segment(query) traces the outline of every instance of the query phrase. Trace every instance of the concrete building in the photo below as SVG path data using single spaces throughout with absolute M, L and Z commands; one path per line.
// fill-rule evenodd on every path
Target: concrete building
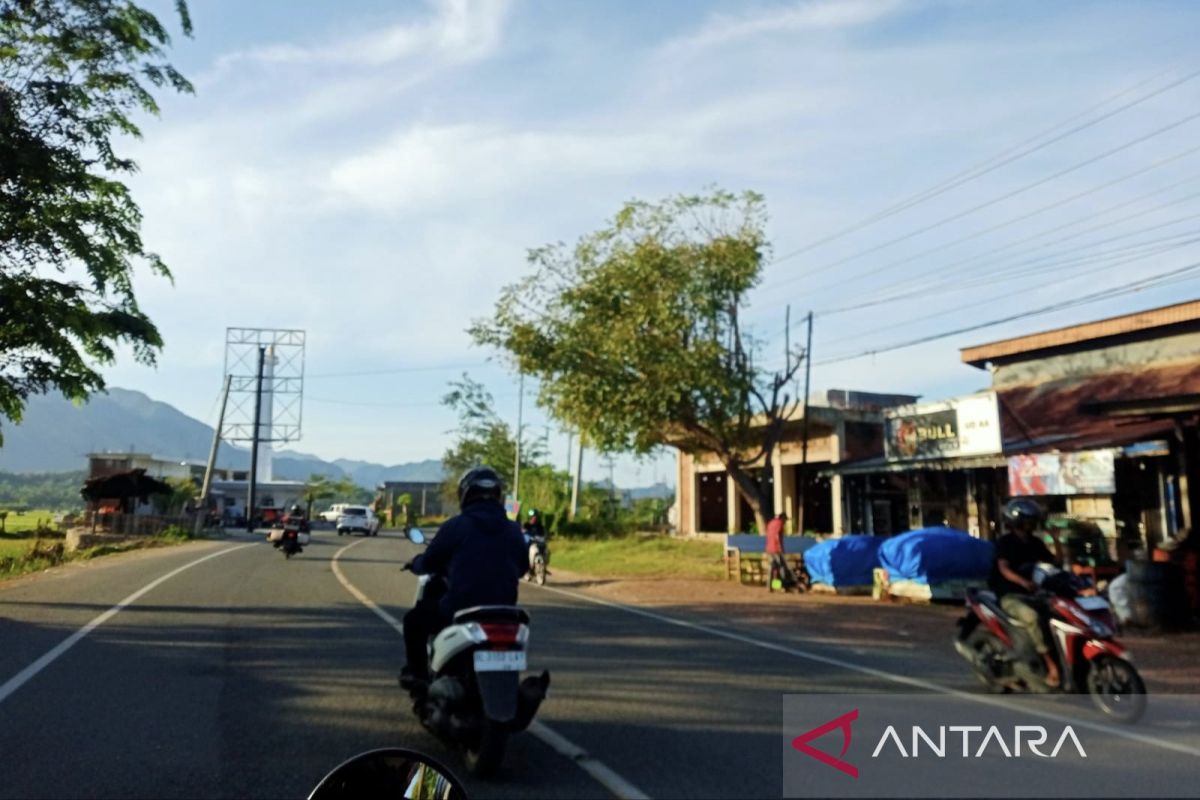
M 853 531 L 885 535 L 929 525 L 950 525 L 990 539 L 1000 531 L 999 508 L 1011 496 L 1032 495 L 1050 512 L 1096 524 L 1108 540 L 1110 556 L 1123 557 L 1133 546 L 1155 547 L 1192 530 L 1200 489 L 1197 423 L 1200 418 L 1200 300 L 1047 331 L 962 349 L 962 362 L 990 373 L 991 389 L 978 395 L 886 411 L 884 454 L 862 461 L 829 465 L 823 474 L 844 480 Z
M 866 459 L 883 453 L 883 408 L 914 401 L 912 396 L 830 390 L 824 405 L 809 405 L 804 527 L 809 530 L 825 533 L 846 533 L 848 516 L 842 478 L 837 474 L 821 476 L 819 471 L 837 463 Z M 679 451 L 677 467 L 677 531 L 682 535 L 701 533 L 731 533 L 749 530 L 754 524 L 753 513 L 728 476 L 725 468 L 713 453 L 690 454 Z M 799 407 L 785 422 L 782 438 L 772 457 L 772 475 L 756 477 L 771 488 L 774 508 L 784 510 L 793 524 L 797 519 L 800 494 L 800 466 L 804 458 L 803 413 Z
M 148 476 L 162 480 L 173 478 L 189 478 L 202 482 L 207 462 L 187 459 L 174 459 L 156 456 L 146 453 L 124 452 L 105 452 L 88 453 L 88 478 L 103 477 L 140 468 L 145 470 Z M 247 470 L 218 467 L 214 469 L 214 480 L 247 480 Z

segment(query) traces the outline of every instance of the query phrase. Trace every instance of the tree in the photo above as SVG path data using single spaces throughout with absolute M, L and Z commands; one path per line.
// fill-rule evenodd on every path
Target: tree
M 648 453 L 656 446 L 671 445 L 689 453 L 710 452 L 717 455 L 763 529 L 773 500 L 754 470 L 771 475 L 773 451 L 796 404 L 785 390 L 803 362 L 803 350 L 790 348 L 779 370 L 765 370 L 756 359 L 758 348 L 743 320 L 747 294 L 757 283 L 769 248 L 764 233 L 766 214 L 761 195 L 714 190 L 700 196 L 677 196 L 656 204 L 630 201 L 605 228 L 580 239 L 574 248 L 554 244 L 529 252 L 532 274 L 503 290 L 491 318 L 474 322 L 470 330 L 475 341 L 504 351 L 520 371 L 540 379 L 539 402 L 558 419 L 579 430 L 602 451 Z
M 449 382 L 451 389 L 440 402 L 458 413 L 457 441 L 444 454 L 443 461 L 448 477 L 443 492 L 448 501 L 457 502 L 457 480 L 468 468 L 484 463 L 497 471 L 507 487 L 511 488 L 516 455 L 516 440 L 509 426 L 495 413 L 493 397 L 484 386 L 464 373 L 461 380 Z M 541 440 L 524 440 L 522 444 L 521 463 L 523 485 L 526 470 L 535 467 L 545 456 L 545 450 Z
M 0 417 L 19 423 L 27 397 L 55 389 L 78 401 L 106 385 L 97 367 L 114 362 L 116 345 L 128 344 L 138 362 L 153 364 L 162 343 L 158 330 L 137 304 L 131 280 L 135 264 L 170 278 L 162 258 L 146 249 L 140 236 L 141 212 L 121 178 L 136 171 L 136 164 L 114 151 L 114 138 L 141 135 L 134 116 L 159 111 L 151 89 L 166 88 L 189 93 L 193 87 L 163 58 L 171 37 L 156 17 L 134 3 L 115 0 L 0 0 Z M 191 25 L 185 0 L 175 3 L 184 33 L 190 35 Z
M 311 519 L 313 506 L 316 501 L 338 498 L 351 502 L 365 502 L 365 498 L 369 496 L 369 492 L 356 484 L 349 477 L 343 477 L 333 480 L 325 475 L 313 473 L 305 483 L 304 492 L 304 497 L 306 504 L 306 517 Z

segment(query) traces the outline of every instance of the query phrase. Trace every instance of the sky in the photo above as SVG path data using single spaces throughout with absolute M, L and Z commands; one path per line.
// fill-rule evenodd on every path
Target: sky
M 654 199 L 715 185 L 765 194 L 772 253 L 749 310 L 766 362 L 783 351 L 787 315 L 793 343 L 814 311 L 812 397 L 834 388 L 910 393 L 934 400 L 986 388 L 987 374 L 960 363 L 959 347 L 1197 297 L 1200 283 L 1192 272 L 1140 291 L 893 350 L 888 347 L 1028 312 L 1196 263 L 1200 155 L 1185 152 L 1197 143 L 1200 58 L 1193 55 L 1200 5 L 1183 2 L 1025 2 L 1021 0 L 807 0 L 800 2 L 584 2 L 580 0 L 463 0 L 328 2 L 193 0 L 194 37 L 176 36 L 171 58 L 196 85 L 195 95 L 161 97 L 162 115 L 143 124 L 144 140 L 125 144 L 141 168 L 130 184 L 145 214 L 143 239 L 170 264 L 174 282 L 139 273 L 137 296 L 167 342 L 155 369 L 124 357 L 105 373 L 110 384 L 142 391 L 214 424 L 228 326 L 303 328 L 308 331 L 302 453 L 393 463 L 440 457 L 453 437 L 454 415 L 437 401 L 463 371 L 490 388 L 500 413 L 515 424 L 519 384 L 491 352 L 473 346 L 465 327 L 491 311 L 501 288 L 528 273 L 527 249 L 577 238 L 604 225 L 627 199 Z M 615 460 L 617 484 L 642 485 L 673 478 L 674 457 Z M 548 436 L 552 458 L 567 466 L 563 431 L 536 406 L 536 385 L 527 381 L 524 414 L 529 436 Z M 608 468 L 589 455 L 584 477 L 607 478 Z M 168 20 L 172 2 L 147 2 Z

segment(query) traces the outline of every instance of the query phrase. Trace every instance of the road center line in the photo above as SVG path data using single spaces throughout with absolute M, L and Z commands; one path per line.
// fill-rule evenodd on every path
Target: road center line
M 932 682 L 900 675 L 794 647 L 771 642 L 695 622 L 678 619 L 644 609 L 549 586 L 540 586 L 536 588 L 615 609 L 671 625 L 688 629 L 768 650 L 874 677 L 905 686 L 957 697 L 970 701 L 1003 709 L 1011 708 L 1003 700 L 950 688 Z M 1200 749 L 1119 727 L 1070 718 L 1053 712 L 1031 709 L 1028 713 L 1059 722 L 1097 731 L 1160 748 L 1193 756 L 1200 757 Z
M 161 576 L 125 598 L 109 609 L 99 615 L 22 670 L 0 686 L 0 702 L 2 702 L 95 629 L 135 602 L 151 590 L 181 573 L 211 559 L 251 546 L 257 543 L 249 543 L 228 548 L 196 559 Z
M 620 800 L 649 800 L 649 796 L 583 749 L 539 721 L 534 721 L 527 730 L 530 734 L 575 763 Z M 364 538 L 343 547 L 334 554 L 331 563 L 331 568 L 336 578 L 350 594 L 371 610 L 403 637 L 403 624 L 349 581 L 341 570 L 338 559 L 346 551 L 369 540 Z

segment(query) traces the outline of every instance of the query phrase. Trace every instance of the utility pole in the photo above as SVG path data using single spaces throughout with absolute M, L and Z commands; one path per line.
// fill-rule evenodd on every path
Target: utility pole
M 811 309 L 807 316 L 807 344 L 804 352 L 805 364 L 805 382 L 803 406 L 802 433 L 802 458 L 800 472 L 799 508 L 797 510 L 797 533 L 802 535 L 805 530 L 805 508 L 808 478 L 807 472 L 808 456 L 809 421 L 809 401 L 812 360 L 811 356 L 813 321 L 813 314 Z
M 257 467 L 261 419 L 261 408 L 265 355 L 266 348 L 260 345 L 258 358 L 254 421 L 249 478 L 247 506 L 247 532 L 254 532 L 254 518 L 257 496 Z
M 517 422 L 513 490 L 513 499 L 519 503 L 519 486 L 521 453 L 523 418 L 523 394 L 524 376 L 521 372 L 519 383 L 518 406 L 518 418 Z
M 207 511 L 207 503 L 220 442 L 231 382 L 231 375 L 226 374 L 219 415 L 215 429 L 198 503 L 198 512 L 195 524 L 195 529 L 198 533 Z
M 582 432 L 580 430 L 578 447 L 576 455 L 576 462 L 572 485 L 570 509 L 568 518 L 573 521 L 577 514 L 580 483 L 584 451 L 584 440 Z

